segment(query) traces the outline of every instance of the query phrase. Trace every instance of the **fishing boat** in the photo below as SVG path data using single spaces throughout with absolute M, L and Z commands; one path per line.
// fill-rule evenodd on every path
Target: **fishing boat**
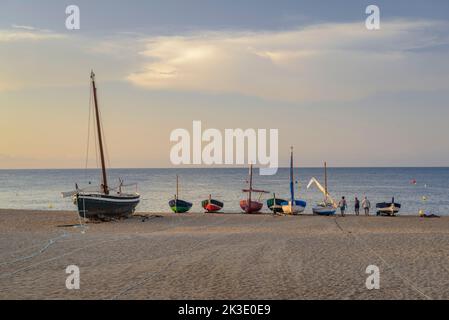
M 291 147 L 290 168 L 290 200 L 288 203 L 284 203 L 282 206 L 282 210 L 285 214 L 289 214 L 294 215 L 304 212 L 304 211 L 306 207 L 306 202 L 302 200 L 295 200 L 294 189 L 294 182 L 293 161 L 293 147 Z M 301 186 L 298 183 L 299 187 Z
M 387 202 L 377 203 L 376 205 L 377 211 L 377 215 L 388 216 L 392 216 L 396 215 L 399 211 L 401 207 L 401 204 L 395 202 L 394 196 L 391 202 Z
M 247 194 L 247 199 L 241 200 L 240 202 L 240 206 L 243 211 L 248 214 L 255 214 L 259 213 L 263 206 L 263 204 L 260 200 L 262 194 L 267 193 L 269 192 L 262 190 L 253 189 L 253 166 L 251 163 L 249 170 L 249 189 L 243 189 L 242 191 Z M 259 197 L 258 201 L 254 201 L 252 197 L 253 192 L 254 193 L 259 193 Z
M 268 199 L 267 202 L 267 206 L 272 212 L 277 213 L 283 213 L 282 205 L 287 203 L 288 202 L 284 199 L 281 199 L 276 197 L 276 194 L 273 194 L 273 198 Z
M 335 215 L 336 211 L 337 205 L 334 199 L 330 196 L 328 191 L 327 174 L 327 164 L 325 161 L 324 166 L 325 184 L 324 188 L 316 178 L 312 177 L 307 187 L 308 190 L 314 183 L 320 191 L 324 194 L 324 201 L 316 206 L 317 207 L 312 208 L 313 214 L 319 215 L 330 216 Z
M 192 203 L 188 202 L 189 201 L 180 200 L 178 196 L 179 196 L 179 178 L 177 174 L 176 179 L 176 194 L 174 195 L 174 199 L 173 199 L 169 201 L 169 205 L 171 209 L 174 213 L 184 213 L 188 212 L 191 208 L 192 207 Z
M 97 187 L 90 187 L 82 189 L 78 188 L 78 184 L 75 184 L 77 190 L 62 193 L 63 197 L 72 197 L 74 204 L 77 205 L 79 216 L 90 219 L 100 219 L 105 220 L 114 218 L 127 217 L 133 214 L 137 205 L 140 201 L 140 196 L 137 192 L 131 193 L 122 192 L 122 188 L 132 185 L 125 185 L 121 179 L 117 188 L 109 188 L 107 173 L 105 162 L 103 139 L 103 133 L 97 96 L 97 92 L 94 73 L 92 70 L 91 75 L 91 87 L 93 96 L 95 120 L 101 166 L 101 185 Z
M 201 205 L 207 213 L 214 213 L 220 211 L 224 206 L 223 202 L 214 199 L 213 200 L 211 195 L 210 194 L 208 199 L 201 202 Z

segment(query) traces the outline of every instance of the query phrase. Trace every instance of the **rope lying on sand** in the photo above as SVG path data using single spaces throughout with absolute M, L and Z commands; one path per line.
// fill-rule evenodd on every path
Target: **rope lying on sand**
M 4 262 L 0 263 L 0 266 L 11 264 L 24 261 L 30 259 L 31 259 L 45 252 L 48 248 L 54 244 L 59 240 L 68 236 L 68 235 L 65 231 L 64 233 L 54 238 L 48 240 L 44 247 L 43 247 L 37 251 L 29 255 L 18 258 L 11 261 Z
M 92 247 L 99 245 L 100 245 L 111 242 L 123 240 L 128 240 L 132 238 L 128 236 L 126 237 L 122 237 L 110 240 L 107 240 L 99 242 L 89 245 L 78 248 L 60 255 L 41 261 L 35 263 L 24 267 L 19 269 L 12 272 L 0 274 L 0 279 L 3 278 L 15 275 L 16 274 L 21 272 L 26 271 L 40 265 L 57 260 L 58 259 L 86 249 Z
M 378 253 L 372 248 L 368 245 L 360 238 L 356 235 L 350 231 L 344 230 L 337 220 L 339 218 L 335 217 L 334 219 L 335 223 L 337 226 L 342 232 L 347 234 L 354 238 L 356 240 L 360 240 L 356 243 L 360 243 L 366 248 L 370 251 L 382 261 L 387 267 L 388 268 L 392 270 L 394 274 L 400 278 L 403 282 L 407 284 L 416 292 L 428 300 L 433 300 L 430 296 L 426 294 L 415 285 L 414 286 L 413 282 L 399 272 L 394 269 L 394 265 L 393 265 L 389 263 Z M 359 226 L 363 228 L 363 227 L 357 220 L 357 224 L 359 224 Z

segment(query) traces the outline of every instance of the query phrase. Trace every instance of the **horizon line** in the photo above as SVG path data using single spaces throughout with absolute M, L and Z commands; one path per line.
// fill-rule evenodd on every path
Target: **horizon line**
M 223 167 L 219 166 L 209 167 L 188 167 L 182 166 L 184 167 L 111 167 L 106 170 L 134 170 L 155 169 L 153 170 L 168 169 L 249 169 L 245 166 L 231 167 Z M 327 166 L 327 168 L 342 169 L 370 169 L 395 168 L 399 169 L 404 168 L 435 168 L 442 169 L 446 168 L 449 169 L 449 165 L 447 166 Z M 102 168 L 0 168 L 0 171 L 24 170 L 99 170 Z M 324 167 L 322 166 L 317 167 L 313 166 L 308 166 L 298 167 L 294 166 L 295 169 L 321 169 Z M 289 169 L 289 166 L 279 166 L 278 169 Z M 253 167 L 254 169 L 265 168 L 267 167 L 259 166 L 261 167 Z

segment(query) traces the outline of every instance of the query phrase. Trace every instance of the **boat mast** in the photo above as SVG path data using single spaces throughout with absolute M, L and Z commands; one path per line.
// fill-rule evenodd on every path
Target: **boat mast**
M 250 164 L 250 185 L 248 197 L 247 211 L 250 212 L 251 206 L 252 185 L 253 171 L 253 166 L 254 165 Z
M 324 162 L 325 176 L 325 202 L 327 201 L 328 197 L 328 191 L 327 176 L 327 164 L 328 163 Z
M 91 74 L 92 86 L 93 92 L 95 109 L 97 128 L 97 132 L 98 136 L 100 153 L 102 170 L 102 185 L 103 191 L 106 195 L 110 193 L 108 188 L 105 161 L 103 146 L 102 137 L 102 133 L 100 119 L 98 104 L 97 99 L 95 80 L 95 75 L 92 69 Z
M 175 200 L 179 199 L 178 198 L 179 190 L 179 177 L 180 176 L 176 175 L 176 196 Z
M 293 147 L 292 145 L 291 150 L 290 173 L 290 183 L 291 199 L 291 203 L 293 206 L 294 202 L 294 184 L 293 179 L 294 181 L 293 170 Z

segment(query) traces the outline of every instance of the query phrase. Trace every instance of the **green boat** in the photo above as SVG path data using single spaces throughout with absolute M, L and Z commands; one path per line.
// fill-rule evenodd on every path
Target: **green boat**
M 268 199 L 267 202 L 267 206 L 272 212 L 277 213 L 281 213 L 283 212 L 282 207 L 282 205 L 287 204 L 289 203 L 286 200 L 277 198 L 273 194 L 273 198 Z
M 177 181 L 176 188 L 176 194 L 173 199 L 169 201 L 169 205 L 171 209 L 174 213 L 185 213 L 189 211 L 191 209 L 192 205 L 190 202 L 178 199 L 179 189 L 179 179 L 177 174 L 176 181 Z

